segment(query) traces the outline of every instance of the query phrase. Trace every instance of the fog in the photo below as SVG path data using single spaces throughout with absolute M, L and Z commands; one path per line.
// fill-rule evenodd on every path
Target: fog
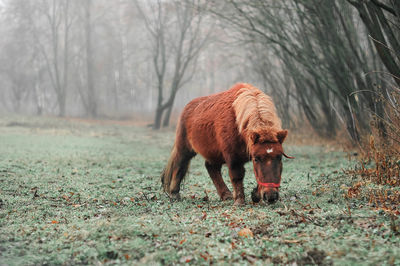
M 332 137 L 344 128 L 352 140 L 360 141 L 360 135 L 369 132 L 371 120 L 385 133 L 387 124 L 392 124 L 392 110 L 398 110 L 400 64 L 398 51 L 400 46 L 400 1 L 380 1 L 346 0 L 329 1 L 214 0 L 117 0 L 3 0 L 1 5 L 0 48 L 0 112 L 6 114 L 41 115 L 120 119 L 126 118 L 148 120 L 155 129 L 169 125 L 171 118 L 176 118 L 184 105 L 193 98 L 228 89 L 236 82 L 249 82 L 272 96 L 284 126 L 289 128 L 310 126 L 321 136 Z
M 1 82 L 1 97 L 0 112 L 5 113 L 69 116 L 104 118 L 140 118 L 153 119 L 158 105 L 160 90 L 163 94 L 162 104 L 167 103 L 171 94 L 176 94 L 173 104 L 172 115 L 178 113 L 191 98 L 227 89 L 238 81 L 257 83 L 257 79 L 247 65 L 246 52 L 241 43 L 235 40 L 235 33 L 215 17 L 203 10 L 197 1 L 151 1 L 121 0 L 115 1 L 95 0 L 4 0 L 1 7 L 1 32 L 2 38 L 0 42 Z

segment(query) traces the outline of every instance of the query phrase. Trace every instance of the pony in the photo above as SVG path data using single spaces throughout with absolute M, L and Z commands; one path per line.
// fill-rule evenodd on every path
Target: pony
M 162 188 L 174 199 L 180 199 L 180 185 L 188 170 L 191 159 L 198 153 L 205 159 L 205 166 L 215 186 L 221 200 L 234 199 L 234 205 L 245 205 L 245 198 L 243 182 L 245 174 L 244 164 L 252 160 L 257 186 L 252 192 L 252 202 L 258 202 L 262 199 L 270 204 L 278 200 L 282 169 L 282 155 L 288 158 L 293 158 L 284 153 L 282 145 L 289 131 L 283 130 L 272 99 L 257 88 L 249 84 L 239 82 L 227 91 L 193 99 L 184 107 L 177 125 L 175 142 L 168 162 L 161 175 Z M 233 189 L 233 195 L 226 185 L 221 174 L 221 168 L 223 164 L 227 165 Z

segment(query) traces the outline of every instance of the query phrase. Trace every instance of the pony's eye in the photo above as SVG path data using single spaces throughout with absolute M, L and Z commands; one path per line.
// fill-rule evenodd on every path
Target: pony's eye
M 262 159 L 258 156 L 257 155 L 254 159 L 255 162 L 260 162 L 261 160 Z
M 279 160 L 283 159 L 282 158 L 282 155 L 277 155 L 276 159 Z

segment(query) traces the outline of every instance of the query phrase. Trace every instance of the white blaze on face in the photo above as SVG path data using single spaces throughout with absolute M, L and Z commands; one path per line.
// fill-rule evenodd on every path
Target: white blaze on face
M 269 149 L 267 149 L 267 153 L 272 153 L 273 151 L 273 149 L 271 148 Z

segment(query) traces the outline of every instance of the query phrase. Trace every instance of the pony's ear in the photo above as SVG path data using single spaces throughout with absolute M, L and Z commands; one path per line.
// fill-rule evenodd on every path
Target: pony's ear
M 288 131 L 289 130 L 282 130 L 278 132 L 277 135 L 278 141 L 282 144 L 286 137 L 287 137 Z
M 260 136 L 260 134 L 256 132 L 252 132 L 254 133 L 251 133 L 250 138 L 253 144 L 253 145 L 257 143 L 258 143 Z

